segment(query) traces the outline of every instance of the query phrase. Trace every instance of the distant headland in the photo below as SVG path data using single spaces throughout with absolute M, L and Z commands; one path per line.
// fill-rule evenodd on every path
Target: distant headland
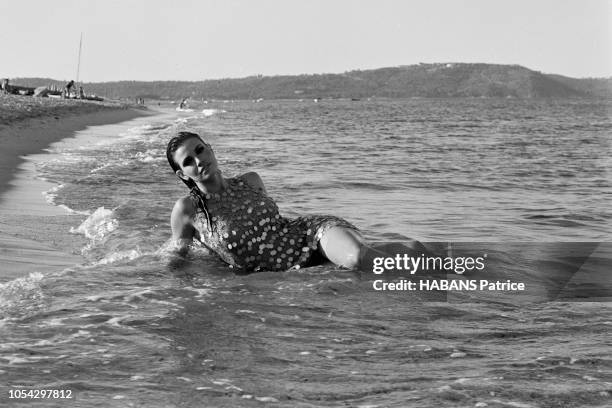
M 420 64 L 365 70 L 356 70 L 338 74 L 316 74 L 265 76 L 260 75 L 241 78 L 215 79 L 199 81 L 123 81 L 82 84 L 88 91 L 110 98 L 129 98 L 164 99 L 173 100 L 186 97 L 197 99 L 260 99 L 345 98 L 365 98 L 369 97 L 402 98 L 422 97 L 426 98 L 479 97 L 552 98 L 612 98 L 612 78 L 575 78 L 538 72 L 519 65 L 505 65 L 478 63 L 422 63 Z M 64 82 L 45 78 L 13 78 L 12 83 L 34 86 L 58 85 Z

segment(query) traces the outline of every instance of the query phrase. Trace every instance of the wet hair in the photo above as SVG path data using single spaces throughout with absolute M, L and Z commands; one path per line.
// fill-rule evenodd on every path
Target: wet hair
M 203 140 L 198 134 L 190 132 L 185 131 L 181 131 L 175 137 L 171 138 L 167 146 L 166 155 L 170 166 L 176 174 L 176 170 L 180 170 L 180 165 L 174 160 L 173 156 L 177 149 L 183 145 L 185 141 L 192 138 L 196 138 L 200 140 L 204 145 L 210 147 L 210 145 Z M 194 181 L 189 179 L 187 180 L 180 178 L 187 186 L 191 190 L 197 187 Z

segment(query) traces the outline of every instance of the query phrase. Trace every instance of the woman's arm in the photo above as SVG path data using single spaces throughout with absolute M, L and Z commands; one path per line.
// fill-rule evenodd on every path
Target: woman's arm
M 188 196 L 180 199 L 176 202 L 171 215 L 171 221 L 172 237 L 179 255 L 186 255 L 189 246 L 192 242 L 195 234 L 195 229 L 192 224 L 191 221 L 194 211 L 193 204 Z
M 255 172 L 249 172 L 247 173 L 246 173 L 242 176 L 249 185 L 257 191 L 261 192 L 265 195 L 267 195 L 267 191 L 266 190 L 263 182 L 259 175 Z

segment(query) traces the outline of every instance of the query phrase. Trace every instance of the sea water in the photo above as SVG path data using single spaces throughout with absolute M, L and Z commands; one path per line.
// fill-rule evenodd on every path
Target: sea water
M 357 101 L 225 101 L 192 106 L 194 113 L 168 110 L 159 115 L 108 126 L 92 127 L 53 145 L 35 160 L 36 175 L 55 186 L 44 194 L 49 204 L 64 210 L 58 215 L 6 217 L 2 225 L 17 228 L 23 236 L 81 256 L 84 261 L 66 269 L 0 280 L 0 401 L 10 405 L 9 389 L 72 389 L 73 400 L 39 400 L 41 406 L 159 407 L 172 406 L 426 406 L 607 406 L 610 402 L 612 375 L 609 288 L 611 210 L 611 102 L 497 99 L 433 99 L 387 100 L 374 99 Z M 180 130 L 196 131 L 212 144 L 225 177 L 257 170 L 284 215 L 327 214 L 340 215 L 359 227 L 369 241 L 392 252 L 412 237 L 439 249 L 489 257 L 493 276 L 539 284 L 527 297 L 511 293 L 457 292 L 433 299 L 408 291 L 374 291 L 371 278 L 327 264 L 289 272 L 238 275 L 203 248 L 194 248 L 188 258 L 178 261 L 165 249 L 170 237 L 169 217 L 174 202 L 188 192 L 166 163 L 165 149 L 168 139 Z M 551 296 L 550 286 L 560 276 L 569 282 L 580 268 L 584 284 L 605 288 L 580 298 L 558 296 L 563 286 Z

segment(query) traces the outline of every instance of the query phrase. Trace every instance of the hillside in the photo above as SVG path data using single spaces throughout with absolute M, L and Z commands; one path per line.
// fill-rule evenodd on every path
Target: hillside
M 597 78 L 579 79 L 550 74 L 545 74 L 517 65 L 450 63 L 437 63 L 352 71 L 339 74 L 325 74 L 282 76 L 253 76 L 244 78 L 207 80 L 194 82 L 180 81 L 126 81 L 82 84 L 87 92 L 113 98 L 179 99 L 185 97 L 204 99 L 268 99 L 389 97 L 394 98 L 421 97 L 506 97 L 531 98 L 612 98 L 612 78 Z M 15 78 L 11 83 L 32 86 L 41 86 L 51 84 L 62 85 L 66 82 L 40 78 Z

